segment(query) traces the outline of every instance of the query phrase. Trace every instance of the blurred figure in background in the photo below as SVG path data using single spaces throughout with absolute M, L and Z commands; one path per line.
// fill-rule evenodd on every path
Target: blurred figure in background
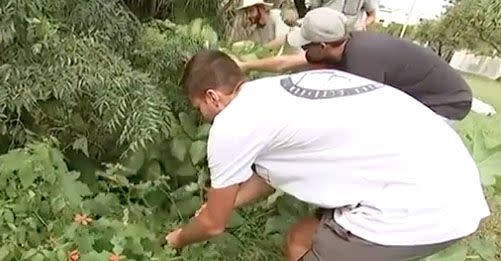
M 321 7 L 329 7 L 344 14 L 347 18 L 347 31 L 366 30 L 367 26 L 374 23 L 377 9 L 379 4 L 379 0 L 311 0 L 307 1 L 303 0 L 294 0 L 294 2 L 300 18 L 304 17 L 308 11 Z M 306 2 L 309 2 L 309 6 L 306 6 Z
M 241 5 L 237 9 L 238 14 L 236 18 L 228 40 L 232 42 L 245 40 L 249 40 L 266 46 L 272 48 L 279 46 L 285 42 L 285 36 L 277 37 L 276 32 L 276 26 L 274 21 L 270 17 L 270 10 L 273 6 L 273 4 L 260 0 L 243 0 Z

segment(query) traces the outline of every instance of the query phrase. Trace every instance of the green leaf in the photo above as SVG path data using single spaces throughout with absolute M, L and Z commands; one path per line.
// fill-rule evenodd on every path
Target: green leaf
M 464 244 L 460 243 L 457 243 L 447 248 L 446 249 L 426 258 L 421 261 L 464 261 L 466 258 L 468 249 L 467 248 Z
M 308 210 L 307 205 L 293 197 L 289 195 L 283 195 L 279 197 L 278 197 L 276 201 L 278 211 L 282 216 L 287 217 L 296 217 L 304 215 Z
M 127 250 L 132 252 L 133 254 L 142 255 L 145 251 L 141 243 L 141 239 L 139 238 L 127 238 L 127 242 L 126 247 Z
M 255 44 L 253 41 L 247 40 L 241 40 L 243 41 L 239 41 L 232 43 L 231 47 L 231 51 L 235 53 L 243 53 L 251 51 L 255 46 Z
M 149 162 L 143 175 L 143 179 L 152 181 L 157 179 L 162 175 L 162 171 L 160 163 L 156 160 L 151 160 L 153 161 Z
M 3 217 L 5 222 L 8 223 L 14 223 L 15 218 L 14 217 L 14 213 L 8 209 L 4 209 Z
M 501 146 L 501 127 L 497 128 L 496 129 L 495 123 L 491 123 L 493 124 L 489 126 L 489 129 L 483 129 L 482 132 L 484 140 L 484 143 L 487 149 L 494 149 L 499 146 Z
M 173 175 L 178 167 L 179 166 L 179 162 L 174 156 L 169 153 L 165 154 L 167 155 L 164 155 L 161 161 L 162 165 L 164 168 L 166 173 L 170 175 Z
M 128 224 L 123 232 L 123 235 L 126 237 L 130 237 L 139 239 L 146 238 L 150 238 L 155 236 L 143 225 L 141 224 Z
M 192 143 L 190 149 L 190 156 L 193 164 L 195 165 L 197 164 L 206 158 L 207 154 L 207 143 L 204 141 L 196 141 Z
M 488 174 L 484 174 L 482 172 L 480 176 L 481 184 L 484 186 L 491 186 L 495 184 L 496 182 L 496 180 L 494 176 Z
M 104 251 L 100 253 L 95 252 L 97 251 L 93 251 L 82 255 L 79 260 L 80 261 L 108 261 L 109 259 L 110 254 Z
M 260 58 L 254 53 L 249 53 L 251 54 L 246 54 L 239 56 L 240 60 L 244 61 L 245 62 L 250 61 L 257 60 Z
M 179 176 L 188 177 L 195 176 L 197 173 L 197 171 L 190 161 L 186 160 L 188 161 L 183 162 L 177 169 L 175 174 Z
M 66 254 L 64 250 L 60 249 L 59 249 L 56 254 L 57 258 L 58 261 L 64 261 L 68 260 L 66 258 Z
M 126 241 L 124 237 L 118 236 L 115 235 L 110 241 L 110 242 L 113 246 L 113 252 L 117 254 L 122 254 L 123 251 L 126 243 Z
M 235 228 L 240 226 L 244 224 L 245 223 L 245 219 L 236 211 L 233 211 L 230 218 L 229 223 L 227 226 L 229 228 Z
M 177 201 L 186 199 L 190 198 L 193 194 L 193 192 L 191 191 L 185 190 L 187 189 L 183 186 L 170 193 L 170 195 L 172 199 Z
M 10 253 L 10 249 L 9 245 L 2 245 L 4 246 L 0 247 L 0 261 L 2 261 L 6 260 L 7 256 L 8 258 Z
M 57 197 L 52 199 L 51 202 L 52 211 L 55 213 L 57 213 L 61 211 L 66 205 L 66 203 L 63 197 L 59 196 Z
M 145 161 L 145 154 L 144 149 L 140 148 L 135 151 L 131 151 L 128 155 L 125 160 L 122 164 L 128 171 L 129 176 L 130 175 L 135 175 L 141 168 L 144 165 Z
M 179 201 L 172 205 L 170 210 L 171 212 L 171 216 L 176 216 L 180 215 L 183 217 L 191 217 L 201 206 L 201 201 L 199 197 L 198 196 L 194 196 L 187 199 L 180 201 Z
M 81 136 L 73 142 L 72 147 L 74 150 L 81 151 L 85 156 L 89 157 L 88 148 L 88 142 L 86 137 L 82 136 Z
M 480 170 L 482 184 L 485 186 L 490 186 L 495 184 L 496 182 L 496 176 L 501 176 L 501 168 L 498 166 L 501 166 L 501 151 L 499 151 L 489 156 L 478 164 L 479 172 Z
M 184 161 L 187 152 L 190 145 L 190 141 L 187 139 L 181 136 L 177 137 L 175 137 L 172 141 L 170 146 L 171 150 L 171 154 L 179 161 Z
M 79 174 L 74 172 L 70 172 L 68 173 L 60 173 L 60 188 L 62 193 L 69 202 L 70 206 L 74 208 L 78 207 L 82 201 L 82 197 L 91 195 L 92 193 L 86 185 L 79 181 L 77 181 Z
M 231 257 L 230 256 L 234 257 L 238 256 L 241 253 L 243 245 L 242 244 L 235 236 L 229 233 L 225 232 L 220 235 L 210 240 L 212 243 L 216 244 L 221 253 L 225 256 Z
M 494 188 L 497 194 L 501 195 L 501 177 L 497 176 L 499 177 L 496 177 L 496 183 L 494 187 Z
M 289 223 L 286 218 L 279 216 L 275 216 L 268 219 L 265 225 L 265 229 L 264 234 L 268 235 L 274 233 L 282 233 L 286 231 L 289 227 Z
M 86 253 L 84 252 L 89 252 L 93 250 L 94 239 L 92 235 L 91 236 L 88 232 L 84 232 L 77 235 L 74 240 L 80 251 Z
M 45 260 L 45 256 L 41 253 L 36 253 L 36 254 L 28 260 L 33 261 L 43 261 Z
M 113 213 L 115 209 L 119 209 L 120 205 L 120 202 L 118 198 L 115 194 L 109 193 L 100 193 L 93 199 L 92 199 L 85 201 L 84 205 L 87 210 L 88 208 L 90 212 L 96 215 L 101 216 L 105 216 Z
M 24 167 L 25 163 L 26 162 L 30 160 L 30 156 L 26 152 L 26 151 L 20 149 L 18 150 L 13 150 L 6 154 L 1 155 L 0 158 L 0 173 L 7 173 L 16 171 Z
M 197 127 L 196 122 L 193 116 L 189 115 L 185 112 L 181 112 L 179 115 L 180 122 L 183 129 L 190 137 L 190 138 L 194 139 L 196 136 L 197 131 Z
M 211 124 L 205 123 L 198 127 L 198 130 L 195 138 L 198 139 L 204 139 L 208 138 L 211 126 Z
M 36 178 L 40 175 L 35 171 L 32 160 L 26 160 L 25 165 L 21 167 L 18 171 L 18 175 L 20 179 L 21 183 L 24 188 L 27 188 L 32 185 Z
M 477 253 L 485 260 L 495 260 L 495 258 L 497 251 L 497 247 L 495 243 L 493 242 L 488 241 L 484 239 L 476 239 L 476 240 L 469 242 L 470 247 L 472 247 L 476 253 Z
M 480 170 L 483 175 L 497 176 L 501 176 L 501 150 L 491 155 L 480 163 L 478 166 Z
M 23 254 L 22 259 L 29 259 L 36 255 L 38 251 L 38 250 L 33 248 L 31 249 L 30 249 Z

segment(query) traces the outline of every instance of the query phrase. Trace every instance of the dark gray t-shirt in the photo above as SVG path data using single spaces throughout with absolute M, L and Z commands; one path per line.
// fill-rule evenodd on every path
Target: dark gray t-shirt
M 470 112 L 472 100 L 472 92 L 469 86 L 459 73 L 441 58 L 433 52 L 409 41 L 397 38 L 384 34 L 369 32 L 352 32 L 351 37 L 346 45 L 343 59 L 339 64 L 334 64 L 334 68 L 365 77 L 400 89 L 426 105 L 438 114 L 449 119 L 456 120 L 462 119 Z

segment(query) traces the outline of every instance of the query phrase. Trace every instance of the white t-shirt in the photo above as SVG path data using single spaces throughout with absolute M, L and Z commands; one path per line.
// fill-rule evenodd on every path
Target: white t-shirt
M 240 183 L 250 178 L 253 172 L 250 168 L 255 164 L 258 174 L 268 181 L 270 185 L 294 196 L 300 200 L 325 208 L 338 208 L 334 218 L 342 226 L 356 235 L 370 241 L 385 245 L 416 245 L 442 242 L 468 235 L 477 229 L 480 220 L 490 214 L 482 189 L 477 168 L 459 136 L 436 114 L 418 101 L 398 90 L 360 77 L 336 70 L 317 70 L 288 75 L 265 78 L 245 83 L 237 96 L 215 119 L 209 135 L 208 156 L 212 186 L 217 189 Z

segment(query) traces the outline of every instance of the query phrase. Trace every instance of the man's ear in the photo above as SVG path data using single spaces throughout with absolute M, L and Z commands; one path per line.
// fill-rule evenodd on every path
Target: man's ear
M 206 92 L 206 97 L 210 103 L 211 103 L 215 104 L 219 102 L 220 98 L 218 92 L 213 89 L 207 89 Z

